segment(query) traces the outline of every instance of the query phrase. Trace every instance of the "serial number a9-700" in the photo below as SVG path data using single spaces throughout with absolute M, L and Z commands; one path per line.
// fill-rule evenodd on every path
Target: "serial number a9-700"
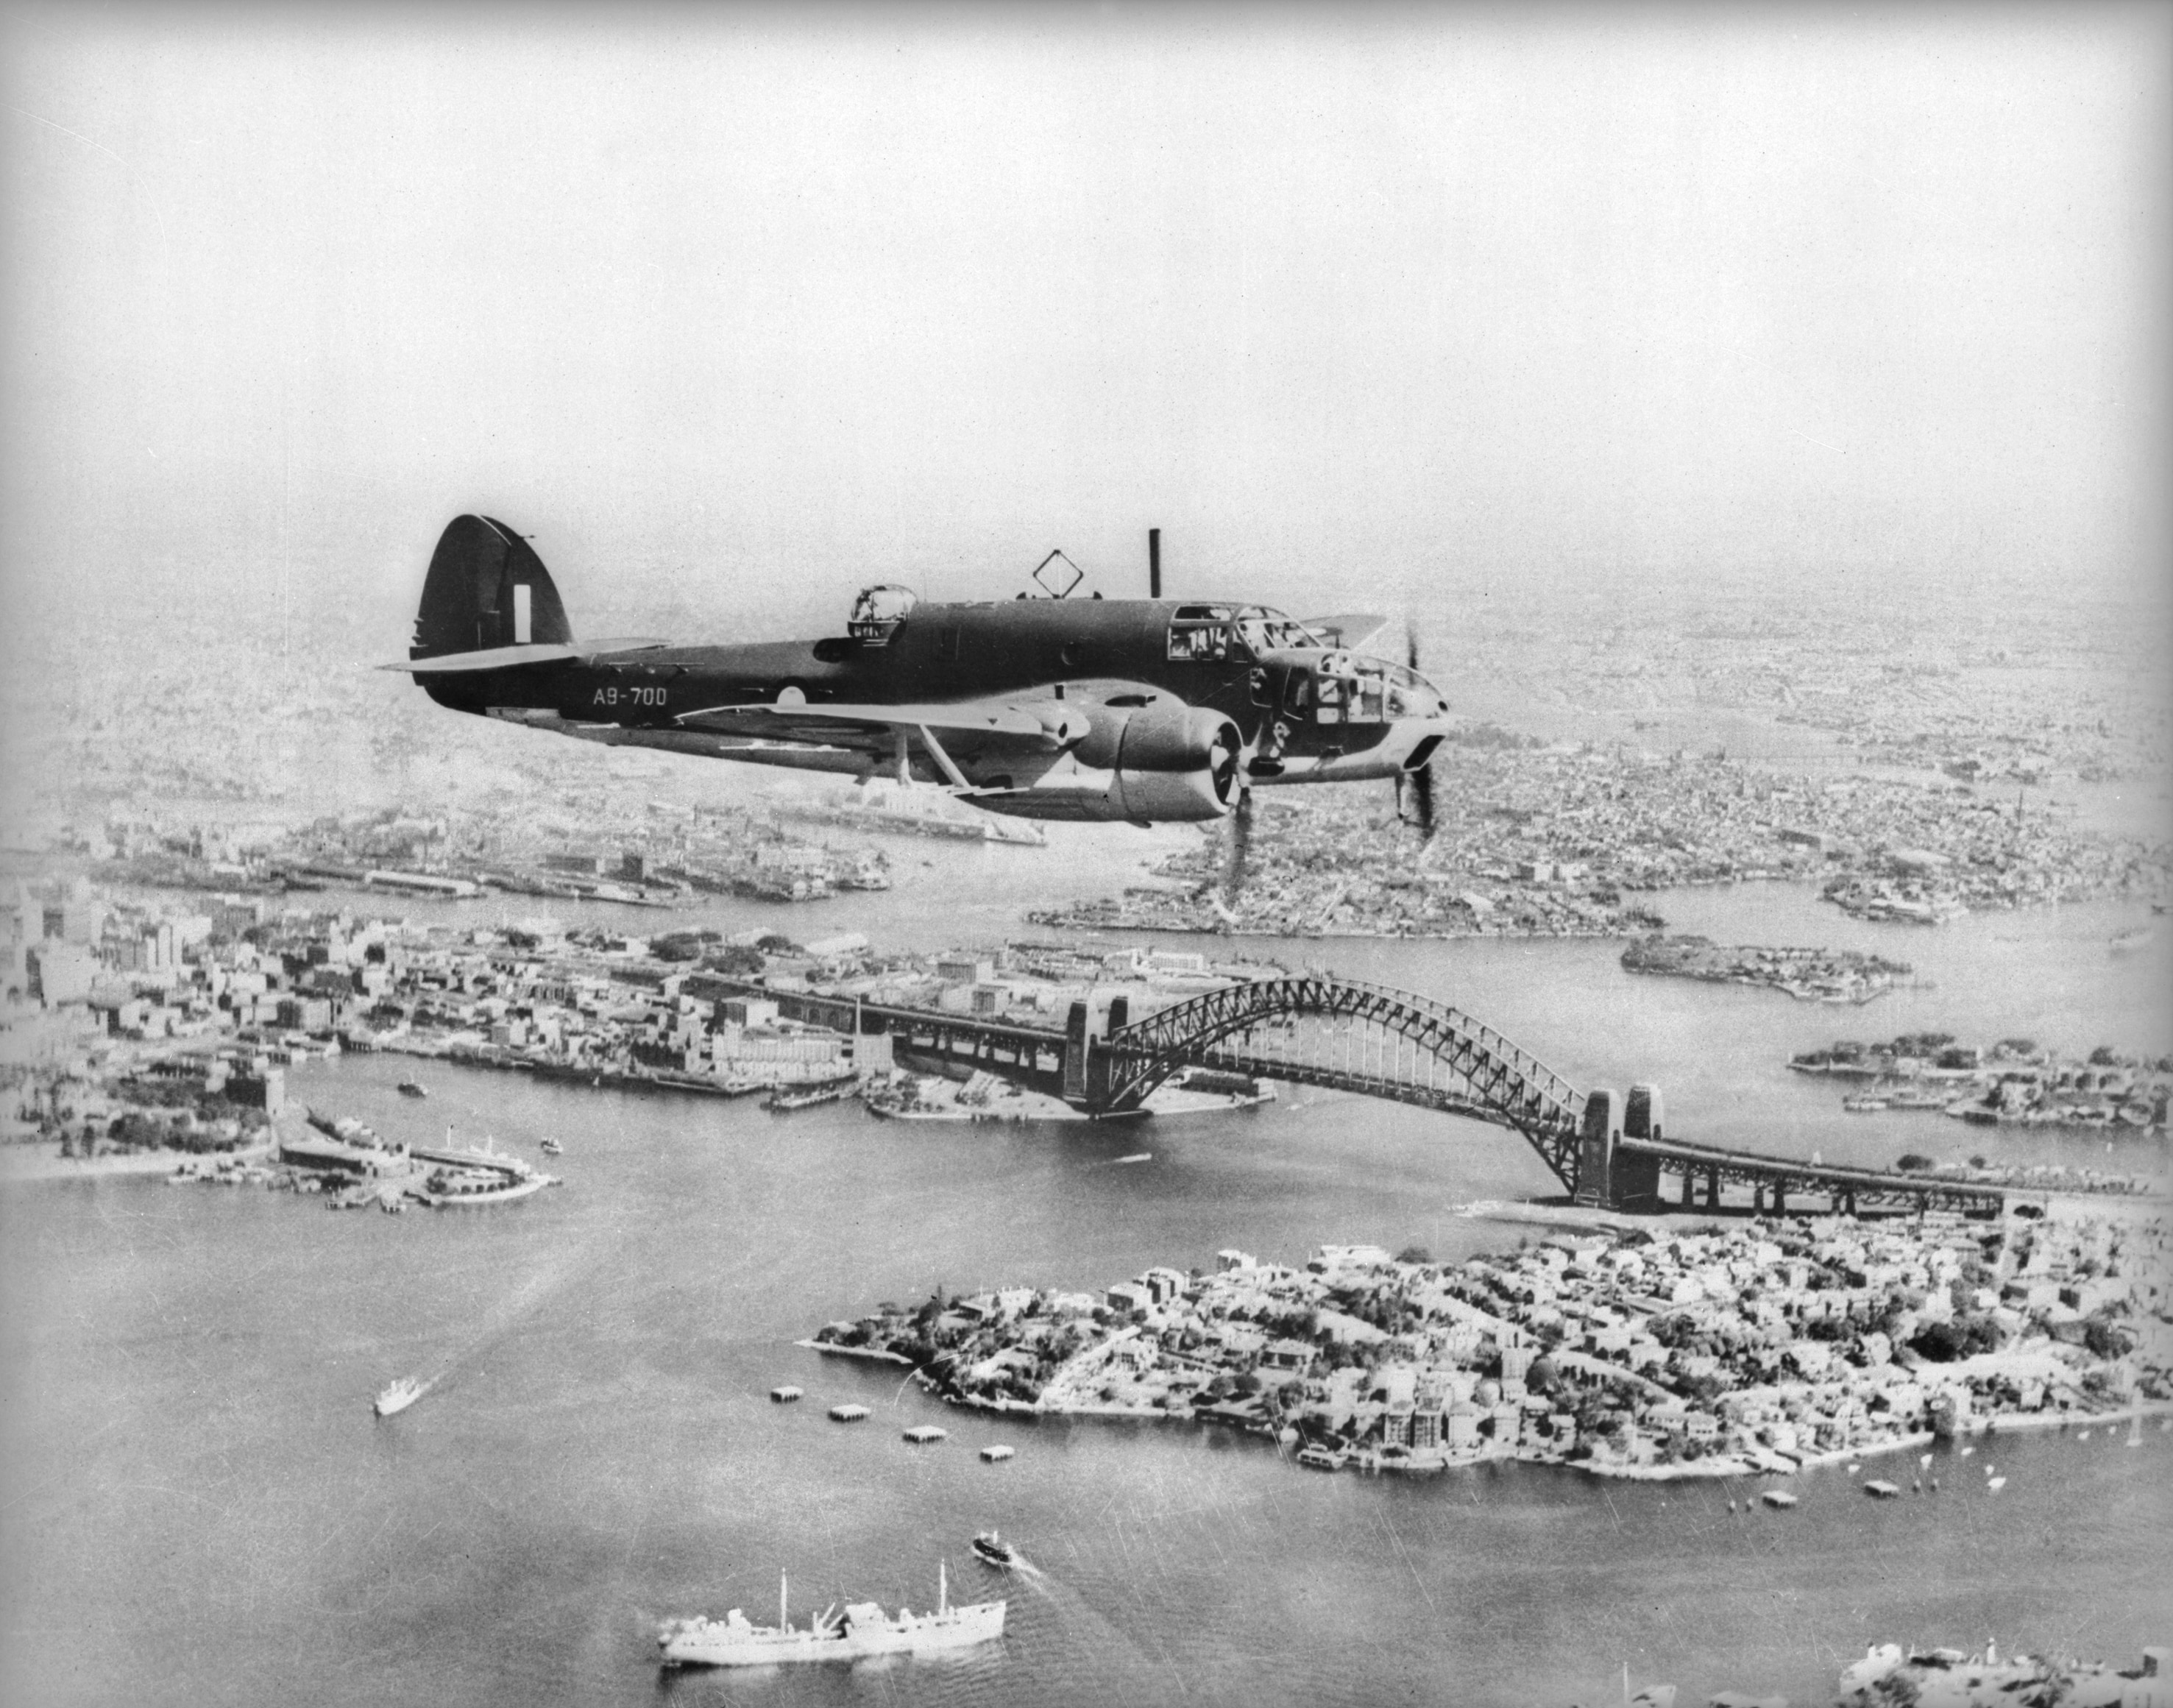
M 637 706 L 662 708 L 666 703 L 666 689 L 662 687 L 643 687 L 636 686 L 623 689 L 616 687 L 600 687 L 596 692 L 592 703 L 610 706 L 623 703 Z

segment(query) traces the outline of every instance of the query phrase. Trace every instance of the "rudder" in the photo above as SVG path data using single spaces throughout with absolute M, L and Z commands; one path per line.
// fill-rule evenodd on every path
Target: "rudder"
M 472 515 L 456 517 L 442 533 L 431 560 L 416 619 L 410 659 L 421 659 L 514 645 L 571 644 L 574 636 L 562 603 L 547 570 L 524 538 L 502 521 Z

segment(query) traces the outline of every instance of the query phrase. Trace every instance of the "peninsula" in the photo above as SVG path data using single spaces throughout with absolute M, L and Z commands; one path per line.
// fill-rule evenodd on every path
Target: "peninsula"
M 1635 940 L 1622 952 L 1621 965 L 1630 972 L 1772 988 L 1801 1000 L 1861 1004 L 1884 994 L 1911 972 L 1910 964 L 1858 951 L 1799 947 L 1717 945 L 1701 935 L 1653 935 Z
M 955 1404 L 1005 1411 L 1194 1420 L 1274 1437 L 1306 1468 L 1427 1472 L 1507 1457 L 1648 1479 L 1792 1472 L 1805 1463 L 1902 1448 L 1940 1435 L 2173 1410 L 2173 1316 L 2164 1219 L 2062 1206 L 2048 1215 L 1979 1222 L 1936 1212 L 1906 1220 L 1801 1220 L 1547 1239 L 1504 1255 L 1437 1265 L 1422 1250 L 1324 1245 L 1302 1269 L 1222 1251 L 1212 1272 L 1157 1267 L 1097 1294 L 1020 1288 L 895 1307 L 826 1327 L 805 1345 L 910 1366 L 923 1385 Z

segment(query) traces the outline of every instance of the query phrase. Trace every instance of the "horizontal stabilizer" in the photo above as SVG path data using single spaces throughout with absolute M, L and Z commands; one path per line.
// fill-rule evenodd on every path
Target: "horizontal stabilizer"
M 530 665 L 569 662 L 591 663 L 620 653 L 632 653 L 663 647 L 669 644 L 664 640 L 627 638 L 577 644 L 536 644 L 504 646 L 391 663 L 377 667 L 385 671 L 413 674 L 455 673 L 505 669 Z

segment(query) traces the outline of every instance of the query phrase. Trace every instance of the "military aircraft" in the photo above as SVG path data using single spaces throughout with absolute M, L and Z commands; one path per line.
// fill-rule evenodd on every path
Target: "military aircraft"
M 464 514 L 444 530 L 426 576 L 408 660 L 384 668 L 407 671 L 439 705 L 581 739 L 754 763 L 936 784 L 976 807 L 1021 817 L 1069 821 L 1210 821 L 1243 807 L 1252 787 L 1394 779 L 1430 829 L 1429 760 L 1447 730 L 1447 702 L 1414 668 L 1356 649 L 1383 625 L 1379 618 L 1295 621 L 1257 604 L 1070 597 L 1081 578 L 1060 552 L 1052 552 L 1035 577 L 1046 597 L 934 604 L 896 585 L 862 590 L 841 633 L 809 641 L 685 646 L 645 639 L 577 641 L 553 579 L 525 536 L 498 520 Z M 1151 533 L 1151 590 L 1159 594 L 1158 533 Z

